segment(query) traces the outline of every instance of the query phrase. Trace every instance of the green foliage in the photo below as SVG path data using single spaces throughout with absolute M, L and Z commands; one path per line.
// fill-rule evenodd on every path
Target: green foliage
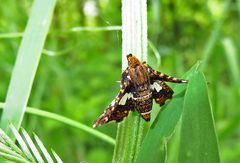
M 1 119 L 1 127 L 6 130 L 10 122 L 19 128 L 21 124 L 24 114 L 29 95 L 31 91 L 32 85 L 38 65 L 41 54 L 45 40 L 47 35 L 51 20 L 53 12 L 56 2 L 56 0 L 35 0 L 32 8 L 32 12 L 27 24 L 21 44 L 19 48 L 17 57 L 10 84 L 8 90 L 6 101 L 6 105 L 5 105 Z
M 0 131 L 0 157 L 5 159 L 6 160 L 16 162 L 40 162 L 42 163 L 47 161 L 48 162 L 53 162 L 62 163 L 62 161 L 58 155 L 53 151 L 52 150 L 52 155 L 48 152 L 43 144 L 39 138 L 34 134 L 34 140 L 30 138 L 30 137 L 26 131 L 22 128 L 21 131 L 23 132 L 19 133 L 17 130 L 13 125 L 10 125 L 11 132 L 12 132 L 19 145 L 15 145 L 14 140 L 11 140 L 11 138 L 7 136 L 7 135 L 1 128 Z
M 22 126 L 29 132 L 35 131 L 44 141 L 47 148 L 52 147 L 57 150 L 63 160 L 70 162 L 84 161 L 89 162 L 111 162 L 113 153 L 113 139 L 116 135 L 116 123 L 111 123 L 96 130 L 109 138 L 110 142 L 94 137 L 95 132 L 89 129 L 93 122 L 102 112 L 117 93 L 120 85 L 114 81 L 120 80 L 121 66 L 121 32 L 119 31 L 121 23 L 121 2 L 105 0 L 94 1 L 94 5 L 97 12 L 95 16 L 87 15 L 84 10 L 88 1 L 72 1 L 62 0 L 57 1 L 47 39 L 44 43 L 44 48 L 35 78 L 33 85 L 26 85 L 33 88 L 29 94 L 28 106 L 46 109 L 42 112 L 34 111 L 29 114 L 24 115 Z M 149 0 L 148 5 L 148 24 L 149 42 L 148 63 L 159 71 L 175 76 L 180 76 L 199 60 L 203 60 L 203 69 L 208 85 L 208 95 L 211 102 L 218 140 L 221 162 L 239 162 L 240 154 L 239 127 L 240 121 L 239 98 L 240 98 L 239 75 L 239 50 L 240 45 L 239 30 L 240 0 L 232 1 L 215 0 L 211 1 L 181 1 L 177 2 L 169 1 Z M 32 0 L 25 0 L 19 1 L 5 0 L 0 9 L 0 101 L 5 102 L 10 80 L 25 27 L 29 20 L 33 2 Z M 168 109 L 178 98 L 171 101 L 159 112 L 159 106 L 155 105 L 151 117 L 157 117 L 156 122 L 160 121 L 161 134 L 156 131 L 155 136 L 163 139 L 146 141 L 152 128 L 144 133 L 144 144 L 148 147 L 157 142 L 157 147 L 149 150 L 159 154 L 155 161 L 159 159 L 163 162 L 167 156 L 167 162 L 176 162 L 179 156 L 179 146 L 181 138 L 181 124 L 177 123 L 181 108 L 177 107 Z M 167 113 L 175 115 L 175 123 L 162 115 Z M 155 59 L 160 53 L 161 65 L 157 65 L 158 60 Z M 39 44 L 34 39 L 31 44 Z M 45 10 L 39 6 L 38 10 Z M 66 125 L 54 121 L 61 121 Z M 176 85 L 176 89 L 180 86 Z
M 146 162 L 147 159 L 151 162 L 161 162 L 159 161 L 165 162 L 165 155 L 158 153 L 163 153 L 160 151 L 164 151 L 165 145 L 169 139 L 170 139 L 182 113 L 184 97 L 184 93 L 186 89 L 186 85 L 184 84 L 179 84 L 181 85 L 177 85 L 174 89 L 174 97 L 168 104 L 164 106 L 158 114 L 158 115 L 151 126 L 146 136 L 143 141 L 139 154 L 138 154 L 136 162 Z M 183 77 L 187 79 L 191 76 L 193 72 L 197 70 L 199 66 L 199 62 L 188 71 Z M 148 150 L 150 149 L 157 149 L 155 150 Z
M 216 136 L 213 118 L 211 106 L 209 100 L 207 88 L 207 84 L 205 78 L 202 73 L 198 71 L 194 71 L 190 77 L 184 101 L 183 108 L 182 118 L 181 133 L 179 153 L 179 162 L 184 163 L 188 162 L 201 163 L 203 162 L 208 163 L 219 163 L 220 161 L 217 138 Z
M 113 145 L 115 144 L 115 140 L 107 135 L 104 134 L 100 132 L 95 130 L 91 127 L 89 127 L 83 124 L 66 117 L 52 113 L 38 109 L 29 107 L 27 107 L 26 112 L 27 113 L 50 119 L 61 122 L 69 126 L 71 126 L 77 128 L 101 139 Z M 0 102 L 0 109 L 2 109 L 4 105 L 5 104 Z

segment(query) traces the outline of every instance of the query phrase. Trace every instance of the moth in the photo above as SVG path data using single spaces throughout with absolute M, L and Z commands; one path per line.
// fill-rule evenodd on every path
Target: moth
M 188 81 L 186 80 L 176 78 L 157 71 L 153 69 L 145 62 L 140 62 L 136 57 L 131 54 L 127 55 L 128 65 L 126 69 L 122 74 L 122 78 L 120 86 L 120 90 L 118 94 L 115 98 L 100 117 L 94 122 L 93 129 L 103 124 L 105 124 L 111 121 L 121 122 L 125 117 L 127 117 L 130 111 L 137 111 L 145 121 L 150 121 L 150 115 L 152 108 L 153 100 L 154 98 L 155 102 L 161 106 L 163 106 L 167 100 L 172 98 L 174 91 L 164 82 L 183 83 L 188 83 Z M 121 100 L 125 94 L 128 95 L 125 104 L 120 104 Z

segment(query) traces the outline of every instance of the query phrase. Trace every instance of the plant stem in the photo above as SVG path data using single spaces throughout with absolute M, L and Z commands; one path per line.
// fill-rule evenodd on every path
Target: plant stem
M 84 124 L 64 116 L 56 114 L 51 112 L 45 111 L 42 109 L 30 107 L 27 107 L 26 112 L 27 113 L 41 117 L 45 118 L 49 118 L 49 119 L 57 121 L 69 126 L 74 127 L 90 134 L 114 146 L 115 144 L 115 140 L 111 137 L 102 133 L 101 132 L 96 130 L 91 127 L 88 126 Z M 0 110 L 2 109 L 5 103 L 0 102 Z
M 136 56 L 141 60 L 147 61 L 147 4 L 146 0 L 122 0 L 122 68 L 123 72 L 126 69 L 127 65 L 126 55 L 130 53 L 134 54 Z M 123 163 L 130 162 L 134 162 L 136 154 L 138 153 L 139 148 L 142 141 L 143 131 L 143 121 L 138 114 L 129 114 L 129 116 L 123 123 L 119 124 L 117 134 L 115 150 L 114 151 L 113 162 Z

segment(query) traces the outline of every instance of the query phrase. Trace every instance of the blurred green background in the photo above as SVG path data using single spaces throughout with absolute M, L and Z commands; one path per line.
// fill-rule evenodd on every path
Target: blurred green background
M 239 107 L 240 89 L 239 59 L 240 33 L 240 0 L 225 1 L 221 0 L 198 1 L 148 0 L 148 36 L 149 40 L 159 52 L 161 57 L 161 65 L 157 65 L 158 60 L 153 50 L 149 47 L 148 60 L 150 65 L 160 71 L 173 76 L 179 77 L 199 60 L 203 60 L 203 70 L 206 76 L 209 86 L 210 97 L 219 140 L 220 154 L 223 162 L 235 162 L 240 160 L 240 111 Z M 121 72 L 121 31 L 74 31 L 75 27 L 96 27 L 121 26 L 121 2 L 108 0 L 59 0 L 55 9 L 50 31 L 44 49 L 28 105 L 65 116 L 90 126 L 103 111 L 116 95 L 119 89 L 119 85 L 116 81 L 120 80 Z M 110 162 L 113 154 L 113 146 L 87 133 L 55 121 L 26 114 L 24 118 L 23 126 L 29 133 L 35 132 L 49 148 L 54 148 L 59 155 L 67 162 L 77 162 L 81 161 L 92 162 Z M 24 30 L 31 10 L 32 0 L 6 0 L 0 4 L 0 101 L 4 103 L 16 56 L 21 39 L 21 34 Z M 112 123 L 96 129 L 115 138 L 117 125 Z

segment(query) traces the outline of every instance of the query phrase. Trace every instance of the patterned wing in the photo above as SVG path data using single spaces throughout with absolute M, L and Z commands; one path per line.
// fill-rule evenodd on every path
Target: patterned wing
M 116 107 L 113 111 L 109 108 L 100 116 L 94 124 L 93 127 L 95 128 L 101 125 L 109 122 L 112 121 L 120 122 L 121 121 L 125 118 L 123 117 L 127 117 L 130 110 L 132 110 L 134 107 L 134 101 L 130 98 L 128 99 L 127 99 L 125 104 L 123 105 L 120 104 L 116 106 Z
M 151 80 L 158 80 L 167 82 L 180 83 L 188 83 L 188 81 L 186 80 L 176 78 L 165 74 L 157 71 L 153 69 L 147 64 L 145 63 L 147 62 L 143 62 L 144 67 L 147 69 L 149 76 Z
M 157 81 L 153 83 L 153 98 L 155 99 L 156 103 L 160 104 L 160 106 L 163 106 L 164 105 L 166 100 L 169 99 L 171 99 L 174 92 L 165 82 Z
M 119 105 L 119 103 L 124 95 L 129 92 L 130 88 L 130 83 L 129 72 L 127 68 L 123 73 L 122 75 L 122 79 L 120 88 L 120 92 L 119 93 L 108 107 L 104 112 L 96 121 L 93 126 L 93 128 L 95 128 L 110 121 L 115 117 L 115 118 L 120 120 L 120 117 L 124 117 L 124 115 L 127 116 L 128 112 L 128 110 L 126 114 L 125 110 L 127 110 L 125 106 L 121 105 Z M 119 113 L 119 115 L 117 118 L 117 113 Z
M 130 110 L 132 110 L 134 107 L 134 101 L 130 98 L 131 99 L 127 99 L 126 103 L 123 105 L 118 105 L 116 108 L 111 114 L 109 118 L 108 122 L 110 121 L 114 121 L 119 122 L 123 120 L 125 116 L 126 117 L 127 117 Z

